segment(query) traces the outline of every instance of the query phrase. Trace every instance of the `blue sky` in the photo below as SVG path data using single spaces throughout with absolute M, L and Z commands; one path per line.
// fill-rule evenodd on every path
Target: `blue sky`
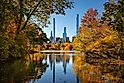
M 109 0 L 72 0 L 74 3 L 74 7 L 75 8 L 66 10 L 66 14 L 65 16 L 63 15 L 51 15 L 51 19 L 50 17 L 51 23 L 48 28 L 45 28 L 43 29 L 45 33 L 46 33 L 48 38 L 50 37 L 50 33 L 52 29 L 53 31 L 53 27 L 52 20 L 54 17 L 56 20 L 56 37 L 62 37 L 63 31 L 64 31 L 64 27 L 66 27 L 67 31 L 67 36 L 70 37 L 70 41 L 72 39 L 72 35 L 73 37 L 76 33 L 76 15 L 79 14 L 79 18 L 81 21 L 81 19 L 84 14 L 89 8 L 93 8 L 97 9 L 99 14 L 101 14 L 103 11 L 103 4 L 107 1 Z

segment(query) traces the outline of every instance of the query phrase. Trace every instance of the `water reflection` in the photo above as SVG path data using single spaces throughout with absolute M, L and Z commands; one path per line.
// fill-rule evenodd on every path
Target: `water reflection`
M 6 62 L 0 63 L 0 83 L 123 83 L 124 81 L 124 65 L 120 64 L 113 64 L 99 63 L 102 65 L 96 65 L 87 63 L 85 56 L 81 55 L 77 55 L 68 53 L 58 54 L 48 54 L 36 53 L 34 54 L 26 55 L 25 60 L 21 60 L 10 62 L 4 63 Z
M 70 52 L 68 56 L 68 54 L 67 52 L 65 56 L 65 52 L 63 55 L 61 54 L 56 55 L 58 54 L 54 55 L 56 54 L 44 54 L 43 57 L 44 55 L 43 61 L 45 58 L 45 63 L 46 61 L 49 65 L 49 66 L 46 73 L 45 74 L 41 79 L 39 82 L 44 83 L 79 83 L 79 79 L 78 81 L 74 73 L 72 68 L 73 60 L 73 55 L 70 55 Z
M 0 83 L 79 83 L 79 81 L 75 75 L 72 68 L 73 60 L 73 54 L 70 55 L 70 53 L 56 54 L 46 54 L 36 53 L 34 54 L 26 55 L 25 60 L 21 60 L 15 61 L 8 63 L 0 63 Z
M 39 63 L 32 61 L 29 62 L 21 60 L 16 61 L 4 63 L 0 63 L 0 83 L 25 83 L 31 81 L 33 82 L 37 79 L 41 78 L 41 77 L 44 73 L 46 70 L 46 69 L 48 66 L 46 63 L 42 64 L 43 63 Z
M 86 60 L 85 56 L 80 55 L 76 55 L 74 58 L 74 62 L 73 67 L 75 72 L 79 78 L 81 82 L 82 83 L 124 83 L 124 66 L 123 64 L 119 65 L 121 64 L 109 64 L 111 63 L 106 64 L 105 61 L 101 62 L 102 65 L 95 65 L 87 63 Z

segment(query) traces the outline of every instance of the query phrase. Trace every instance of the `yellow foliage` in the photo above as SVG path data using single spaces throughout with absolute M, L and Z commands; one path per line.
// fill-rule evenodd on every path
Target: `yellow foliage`
M 33 48 L 32 47 L 33 51 L 40 52 L 41 50 L 41 45 L 37 44 L 35 44 Z
M 74 61 L 73 68 L 75 72 L 79 78 L 81 82 L 82 83 L 106 83 L 107 79 L 108 80 L 111 82 L 113 82 L 114 79 L 116 82 L 119 82 L 120 79 L 119 76 L 114 76 L 110 73 L 105 73 L 101 72 L 106 70 L 101 70 L 104 69 L 107 67 L 104 68 L 104 65 L 102 69 L 102 66 L 96 66 L 86 63 L 85 58 L 86 60 L 85 56 L 81 55 L 77 55 L 75 56 L 74 57 Z M 103 78 L 105 79 L 102 79 Z
M 82 52 L 92 51 L 95 50 L 103 51 L 107 50 L 106 51 L 111 48 L 116 51 L 118 50 L 116 49 L 120 49 L 121 43 L 118 32 L 116 31 L 111 30 L 109 27 L 105 26 L 103 28 L 103 26 L 100 28 L 95 29 L 89 28 L 85 26 L 80 28 L 80 32 L 78 36 L 74 39 L 73 44 L 72 44 L 74 49 Z M 113 48 L 114 47 L 116 48 Z
M 36 53 L 28 55 L 25 56 L 25 60 L 30 61 L 40 61 L 45 57 L 40 53 Z
M 15 34 L 17 30 L 17 24 L 14 19 L 10 21 L 6 29 L 8 33 L 13 34 L 11 33 Z

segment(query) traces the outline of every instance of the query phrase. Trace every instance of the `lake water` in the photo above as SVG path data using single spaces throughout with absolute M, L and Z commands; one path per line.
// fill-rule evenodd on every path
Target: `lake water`
M 55 51 L 57 52 L 48 52 L 44 51 L 46 52 L 37 53 L 29 55 L 26 56 L 28 56 L 25 60 L 21 60 L 6 62 L 1 62 L 0 65 L 0 83 L 90 83 L 120 83 L 124 82 L 124 65 L 104 65 L 100 67 L 101 66 L 95 66 L 91 64 L 86 63 L 86 61 L 83 54 L 78 54 L 72 51 L 62 52 Z M 30 59 L 29 57 L 30 55 Z
M 43 58 L 42 63 L 44 63 L 48 64 L 48 67 L 47 67 L 45 72 L 44 73 L 41 78 L 35 81 L 37 83 L 80 83 L 78 78 L 76 76 L 74 72 L 72 67 L 74 54 L 72 52 L 68 53 L 60 53 L 60 55 L 58 51 L 56 52 L 54 52 L 54 54 L 49 53 L 45 53 L 44 56 L 44 60 Z M 32 81 L 30 82 L 32 83 Z
M 54 52 L 49 51 L 45 52 L 32 54 L 29 56 L 33 56 L 35 58 L 36 56 L 41 58 L 38 60 L 34 60 L 33 58 L 30 60 L 21 60 L 6 62 L 0 63 L 0 83 L 28 83 L 26 82 L 33 83 L 80 83 L 80 82 L 73 70 L 73 62 L 74 52 L 72 51 L 66 51 L 68 52 L 63 51 L 59 52 L 60 51 Z

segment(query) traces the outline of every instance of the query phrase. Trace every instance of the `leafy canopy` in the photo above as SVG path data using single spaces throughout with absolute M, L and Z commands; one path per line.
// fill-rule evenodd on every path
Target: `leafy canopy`
M 119 1 L 111 0 L 113 1 L 106 2 L 104 5 L 104 9 L 103 18 L 102 16 L 103 23 L 110 25 L 112 27 L 114 28 L 112 29 L 119 31 L 119 32 L 123 32 L 124 30 L 124 0 L 117 0 Z

